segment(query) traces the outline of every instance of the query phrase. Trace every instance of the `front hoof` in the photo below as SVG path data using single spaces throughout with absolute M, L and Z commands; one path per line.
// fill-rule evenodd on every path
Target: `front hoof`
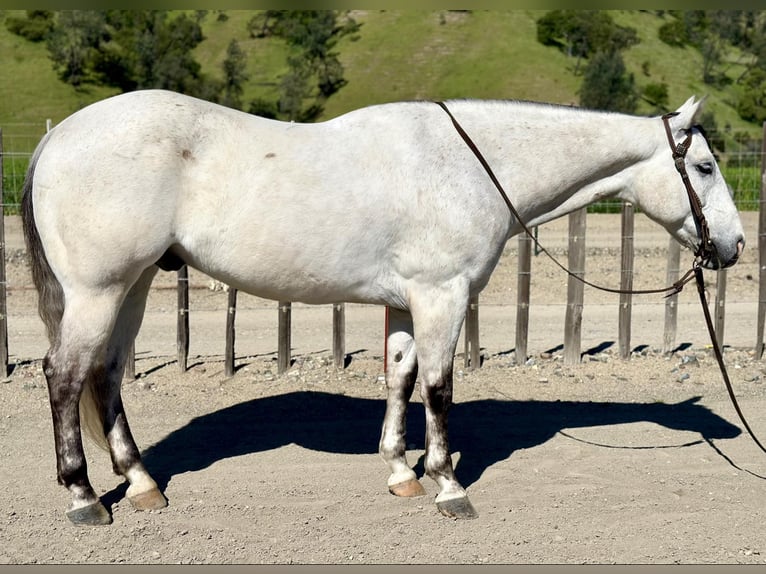
M 436 503 L 438 510 L 444 515 L 451 518 L 474 519 L 478 517 L 478 514 L 467 497 L 458 497 L 438 502 Z
M 128 498 L 133 507 L 137 510 L 145 511 L 148 510 L 157 510 L 167 506 L 167 500 L 159 489 L 153 489 Z
M 93 526 L 108 525 L 112 523 L 112 517 L 100 501 L 90 505 L 66 511 L 66 515 L 72 523 L 78 526 Z
M 420 481 L 414 478 L 403 482 L 389 486 L 390 493 L 401 497 L 415 497 L 424 496 L 426 492 Z

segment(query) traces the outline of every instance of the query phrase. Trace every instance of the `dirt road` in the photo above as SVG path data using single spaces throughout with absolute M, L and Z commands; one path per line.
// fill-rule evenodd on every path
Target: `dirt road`
M 766 457 L 742 431 L 713 360 L 694 289 L 683 291 L 679 304 L 678 349 L 673 355 L 661 354 L 664 307 L 660 296 L 645 296 L 634 299 L 632 359 L 617 358 L 617 297 L 586 289 L 581 365 L 564 365 L 561 357 L 567 278 L 543 257 L 534 258 L 528 365 L 513 361 L 516 284 L 516 242 L 512 240 L 480 303 L 483 368 L 465 371 L 462 354 L 456 357 L 455 403 L 450 420 L 455 469 L 481 516 L 474 521 L 455 521 L 439 515 L 433 502 L 437 486 L 426 477 L 427 497 L 400 500 L 387 493 L 387 469 L 376 452 L 386 395 L 382 378 L 383 310 L 375 307 L 347 307 L 348 368 L 338 371 L 331 365 L 331 307 L 295 306 L 293 317 L 293 367 L 280 376 L 275 368 L 277 304 L 241 294 L 237 319 L 237 373 L 229 379 L 223 373 L 226 294 L 209 288 L 209 278 L 192 272 L 190 371 L 181 374 L 175 361 L 175 296 L 173 274 L 159 276 L 136 347 L 138 380 L 124 383 L 123 398 L 145 461 L 170 500 L 167 509 L 141 514 L 131 507 L 105 453 L 87 445 L 90 476 L 115 520 L 108 528 L 76 528 L 64 516 L 69 494 L 57 484 L 47 392 L 39 361 L 47 348 L 27 270 L 16 218 L 7 219 L 9 345 L 13 372 L 0 382 L 0 563 L 614 563 L 763 563 L 766 559 L 761 513 L 766 511 Z M 756 214 L 744 214 L 749 243 L 744 259 L 727 273 L 725 355 L 741 404 L 755 430 L 766 437 L 765 363 L 754 356 L 758 283 Z M 619 216 L 588 217 L 586 277 L 614 286 L 619 282 Z M 636 287 L 664 284 L 667 235 L 640 215 L 636 221 Z M 416 395 L 409 416 L 409 459 L 422 474 L 424 412 Z M 540 240 L 558 254 L 566 252 L 565 218 L 540 228 Z M 707 274 L 712 301 L 716 276 Z

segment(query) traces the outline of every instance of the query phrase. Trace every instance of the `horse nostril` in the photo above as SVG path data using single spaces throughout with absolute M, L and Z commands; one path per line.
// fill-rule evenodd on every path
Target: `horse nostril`
M 745 240 L 746 239 L 742 238 L 737 242 L 737 258 L 739 258 L 743 252 L 745 245 Z
M 735 264 L 739 259 L 743 252 L 745 246 L 745 242 L 744 238 L 740 238 L 738 241 L 736 246 L 737 248 L 736 254 L 727 262 L 726 261 L 725 267 L 729 267 Z

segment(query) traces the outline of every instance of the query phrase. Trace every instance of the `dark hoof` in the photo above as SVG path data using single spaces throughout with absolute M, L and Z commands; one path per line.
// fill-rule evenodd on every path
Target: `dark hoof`
M 467 497 L 459 497 L 436 503 L 438 510 L 444 515 L 451 518 L 474 519 L 478 517 L 478 514 Z
M 79 526 L 91 526 L 108 525 L 112 523 L 112 517 L 100 501 L 88 506 L 74 509 L 66 512 L 67 516 L 72 523 Z
M 407 481 L 390 486 L 388 487 L 391 494 L 402 497 L 416 497 L 423 496 L 427 493 L 421 483 L 416 479 L 412 479 Z
M 158 489 L 154 489 L 128 498 L 134 509 L 143 511 L 148 510 L 157 510 L 167 506 L 167 501 L 163 494 Z

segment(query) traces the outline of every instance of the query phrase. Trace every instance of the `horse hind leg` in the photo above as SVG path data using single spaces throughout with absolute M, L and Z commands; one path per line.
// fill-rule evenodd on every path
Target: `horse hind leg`
M 111 517 L 95 493 L 88 478 L 87 466 L 83 447 L 79 404 L 85 387 L 103 373 L 103 357 L 121 300 L 120 294 L 113 291 L 85 291 L 76 293 L 69 293 L 54 344 L 44 358 L 43 365 L 49 391 L 57 465 L 57 479 L 70 491 L 71 503 L 67 515 L 72 522 L 79 525 L 111 524 Z
M 387 370 L 386 374 L 387 396 L 387 404 L 379 447 L 380 455 L 388 465 L 391 471 L 388 481 L 388 488 L 391 493 L 398 496 L 411 497 L 425 495 L 425 491 L 406 459 L 406 420 L 407 406 L 413 391 L 417 374 L 417 361 L 414 341 L 412 334 L 412 320 L 409 313 L 391 308 L 389 312 L 389 333 L 387 343 Z
M 84 420 L 88 421 L 88 434 L 101 446 L 109 450 L 114 472 L 128 480 L 129 486 L 126 494 L 133 507 L 139 510 L 151 510 L 166 507 L 168 502 L 143 464 L 139 450 L 131 433 L 121 396 L 121 384 L 130 346 L 138 332 L 143 316 L 150 285 L 157 270 L 154 266 L 146 270 L 128 294 L 120 309 L 107 349 L 105 366 L 102 379 L 92 378 L 87 401 L 80 402 Z

